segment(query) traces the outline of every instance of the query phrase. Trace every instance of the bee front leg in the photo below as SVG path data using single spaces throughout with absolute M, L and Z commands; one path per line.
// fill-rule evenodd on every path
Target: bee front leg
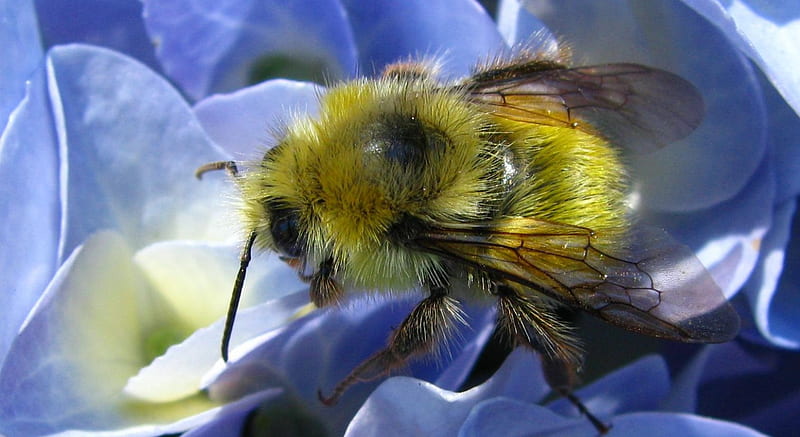
M 343 289 L 334 278 L 335 270 L 334 262 L 331 257 L 320 263 L 318 270 L 310 277 L 310 298 L 316 307 L 320 308 L 338 304 L 344 295 Z
M 570 401 L 592 424 L 603 435 L 611 428 L 594 416 L 572 392 L 578 381 L 578 374 L 582 361 L 582 351 L 579 343 L 572 334 L 572 328 L 559 319 L 551 307 L 546 302 L 540 301 L 506 284 L 498 283 L 495 288 L 498 299 L 498 328 L 518 345 L 530 348 L 537 352 L 541 359 L 545 379 L 553 390 Z
M 359 365 L 335 387 L 331 395 L 326 397 L 319 392 L 320 401 L 327 405 L 334 405 L 343 393 L 353 384 L 373 380 L 386 375 L 391 371 L 403 366 L 411 359 L 417 356 L 437 351 L 447 339 L 457 323 L 466 323 L 458 301 L 448 295 L 448 286 L 438 285 L 427 286 L 431 294 L 419 303 L 390 337 L 387 347 L 373 355 Z

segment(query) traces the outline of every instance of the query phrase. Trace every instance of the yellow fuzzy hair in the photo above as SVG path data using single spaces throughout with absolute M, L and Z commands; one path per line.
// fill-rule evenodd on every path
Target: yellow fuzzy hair
M 416 286 L 438 266 L 434 256 L 405 250 L 385 240 L 385 231 L 404 214 L 428 221 L 478 220 L 484 213 L 480 206 L 487 190 L 487 182 L 483 177 L 493 162 L 476 158 L 484 145 L 485 115 L 455 92 L 437 89 L 433 82 L 388 77 L 375 80 L 357 80 L 332 88 L 321 100 L 319 118 L 300 118 L 290 125 L 283 140 L 256 171 L 247 172 L 241 180 L 246 224 L 259 234 L 258 246 L 272 247 L 264 204 L 273 199 L 300 212 L 300 227 L 308 244 L 311 263 L 332 255 L 339 269 L 337 277 L 360 288 L 406 289 Z M 419 120 L 430 135 L 441 135 L 443 149 L 426 151 L 426 165 L 414 170 L 365 153 L 363 134 L 375 120 L 387 114 L 397 114 Z

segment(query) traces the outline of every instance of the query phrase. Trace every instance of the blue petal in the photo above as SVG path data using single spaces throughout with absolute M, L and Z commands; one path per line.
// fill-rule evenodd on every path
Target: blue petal
M 136 58 L 151 68 L 158 69 L 159 65 L 155 57 L 153 44 L 146 32 L 142 17 L 142 6 L 140 2 L 121 0 L 35 0 L 36 11 L 45 46 L 50 47 L 61 44 L 76 43 L 85 43 L 110 48 Z
M 379 386 L 369 397 L 350 424 L 345 435 L 352 436 L 385 434 L 394 435 L 454 435 L 474 407 L 484 400 L 500 397 L 508 398 L 527 403 L 539 402 L 549 391 L 535 357 L 528 351 L 519 348 L 512 352 L 498 371 L 482 385 L 462 393 L 454 393 L 419 380 L 403 377 L 391 378 Z
M 496 311 L 480 311 L 475 317 L 468 319 L 470 326 L 462 328 L 456 336 L 460 338 L 464 347 L 451 363 L 442 371 L 440 363 L 431 366 L 427 375 L 421 371 L 416 373 L 417 377 L 431 379 L 438 387 L 450 390 L 456 390 L 463 385 L 472 372 L 479 357 L 494 331 L 496 318 Z M 464 342 L 464 338 L 468 336 L 471 340 Z
M 480 403 L 470 412 L 458 434 L 459 437 L 526 436 L 536 435 L 557 436 L 586 436 L 596 434 L 596 431 L 588 421 L 582 418 L 565 418 L 544 407 L 537 405 L 501 398 L 497 398 Z
M 272 389 L 256 393 L 245 397 L 237 401 L 224 406 L 216 417 L 208 423 L 182 434 L 183 437 L 239 437 L 245 434 L 245 429 L 248 418 L 256 407 L 263 402 L 271 402 L 280 397 L 281 389 Z
M 667 411 L 692 413 L 696 411 L 697 405 L 697 393 L 699 384 L 704 371 L 706 370 L 709 356 L 713 351 L 709 350 L 717 345 L 706 345 L 701 348 L 681 370 L 679 374 L 675 377 L 668 397 L 661 404 L 661 409 Z M 686 360 L 680 360 L 682 364 Z
M 765 150 L 766 132 L 765 112 L 759 84 L 750 64 L 715 27 L 682 4 L 671 2 L 646 2 L 633 8 L 625 1 L 593 2 L 586 0 L 574 0 L 548 3 L 528 2 L 525 6 L 572 47 L 579 63 L 638 62 L 672 71 L 690 80 L 701 90 L 706 101 L 707 117 L 698 130 L 685 140 L 651 154 L 632 156 L 631 160 L 643 204 L 650 209 L 686 212 L 705 208 L 730 198 L 743 188 L 758 167 Z
M 800 425 L 800 416 L 795 414 L 800 396 L 800 381 L 797 377 L 797 370 L 800 366 L 800 355 L 795 351 L 780 350 L 770 346 L 763 346 L 740 340 L 719 345 L 708 348 L 708 357 L 698 389 L 698 406 L 697 413 L 732 420 L 755 428 L 772 435 L 793 435 Z
M 390 303 L 363 302 L 341 310 L 318 311 L 260 339 L 254 339 L 258 344 L 253 350 L 240 358 L 233 357 L 221 375 L 210 385 L 208 390 L 212 398 L 221 400 L 234 399 L 253 391 L 282 386 L 293 397 L 305 400 L 306 407 L 311 414 L 321 417 L 340 433 L 368 393 L 377 383 L 364 383 L 355 385 L 342 398 L 335 408 L 325 407 L 317 398 L 317 390 L 328 391 L 362 360 L 385 345 L 386 336 L 391 326 L 397 326 L 410 306 L 410 301 L 400 306 Z
M 795 2 L 769 2 L 746 0 L 729 1 L 685 0 L 683 1 L 723 31 L 726 36 L 744 53 L 748 55 L 764 72 L 774 85 L 786 99 L 796 112 L 800 113 L 800 78 L 796 73 L 800 57 L 798 41 L 800 41 L 800 28 L 797 24 L 800 13 L 800 5 Z
M 799 305 L 796 301 L 798 277 L 795 273 L 796 255 L 786 256 L 787 244 L 791 253 L 796 253 L 795 244 L 791 238 L 793 226 L 791 217 L 795 210 L 795 197 L 800 189 L 800 155 L 798 155 L 797 139 L 800 134 L 800 119 L 772 87 L 767 86 L 765 95 L 767 99 L 770 118 L 769 141 L 775 170 L 776 188 L 774 214 L 770 228 L 760 245 L 761 254 L 752 277 L 745 286 L 744 291 L 751 303 L 758 328 L 765 337 L 776 345 L 793 348 L 800 348 L 800 331 L 797 326 L 794 308 Z
M 653 409 L 657 409 L 659 404 L 669 394 L 669 375 L 665 363 L 660 356 L 648 356 L 626 366 L 575 392 L 575 393 L 592 413 L 602 420 L 627 412 Z M 578 410 L 566 399 L 559 399 L 550 405 L 551 409 L 557 413 L 568 415 L 579 416 Z
M 614 419 L 612 431 L 607 435 L 634 436 L 671 437 L 675 436 L 698 437 L 716 436 L 737 437 L 763 437 L 764 434 L 740 424 L 709 418 L 685 414 L 667 413 L 657 413 L 638 413 L 619 416 Z
M 777 92 L 774 88 L 766 84 L 762 77 L 764 93 L 768 111 L 769 121 L 768 142 L 773 154 L 771 158 L 774 162 L 777 182 L 776 204 L 800 194 L 800 147 L 798 147 L 798 138 L 800 138 L 800 118 L 795 112 Z
M 775 345 L 795 349 L 800 348 L 800 326 L 798 322 L 800 303 L 800 276 L 797 272 L 797 267 L 800 262 L 797 238 L 790 240 L 792 234 L 797 235 L 800 230 L 799 219 L 792 220 L 796 210 L 796 200 L 792 199 L 777 207 L 774 213 L 772 227 L 761 243 L 761 256 L 752 276 L 743 289 L 744 294 L 748 297 L 758 329 L 765 338 Z
M 225 149 L 232 155 L 240 159 L 256 159 L 255 151 L 262 152 L 267 147 L 273 146 L 275 141 L 272 135 L 296 115 L 307 114 L 312 117 L 316 112 L 318 102 L 317 97 L 322 91 L 321 87 L 311 83 L 276 79 L 242 89 L 228 95 L 213 95 L 197 103 L 194 108 L 197 117 L 212 140 Z
M 485 59 L 506 47 L 491 18 L 477 2 L 470 0 L 449 0 L 432 2 L 422 0 L 402 1 L 383 0 L 368 2 L 344 0 L 360 53 L 360 71 L 367 75 L 381 71 L 385 65 L 412 57 L 442 55 L 445 61 L 443 71 L 455 76 L 466 75 L 478 61 Z
M 471 305 L 465 301 L 463 308 L 467 325 L 457 325 L 447 344 L 433 356 L 428 356 L 412 362 L 410 366 L 411 374 L 417 378 L 435 383 L 438 387 L 450 390 L 455 390 L 462 386 L 469 375 L 486 342 L 491 336 L 494 330 L 496 315 L 494 310 L 483 305 Z
M 369 435 L 403 436 L 414 435 L 455 435 L 458 429 L 477 400 L 471 396 L 445 391 L 427 382 L 405 377 L 396 377 L 388 380 L 378 387 L 364 404 L 348 427 L 345 436 L 355 437 Z
M 223 238 L 230 235 L 221 224 L 224 213 L 219 207 L 225 178 L 207 178 L 201 184 L 193 176 L 194 170 L 202 164 L 227 158 L 208 139 L 190 109 L 176 91 L 164 80 L 142 65 L 115 52 L 90 46 L 71 45 L 55 47 L 49 54 L 50 87 L 62 157 L 65 161 L 62 174 L 66 204 L 63 219 L 64 234 L 60 254 L 61 259 L 95 230 L 107 228 L 120 230 L 135 249 L 162 239 Z
M 337 0 L 322 0 L 295 2 L 249 0 L 159 1 L 145 0 L 145 21 L 151 37 L 158 42 L 157 54 L 167 72 L 192 98 L 199 99 L 211 93 L 232 91 L 263 79 L 259 70 L 274 61 L 286 60 L 288 64 L 308 64 L 312 69 L 316 65 L 330 80 L 353 75 L 356 63 L 356 50 L 344 10 Z
M 756 172 L 747 185 L 733 198 L 718 204 L 713 208 L 689 214 L 675 214 L 644 212 L 643 217 L 647 223 L 664 227 L 679 241 L 690 246 L 709 269 L 717 282 L 728 297 L 733 296 L 748 279 L 758 259 L 761 241 L 771 224 L 775 193 L 774 165 L 771 159 L 764 159 Z
M 350 419 L 379 381 L 356 384 L 348 390 L 334 408 L 324 406 L 318 399 L 318 390 L 326 394 L 362 361 L 385 346 L 387 337 L 393 327 L 398 326 L 411 309 L 413 302 L 406 300 L 400 302 L 389 300 L 381 302 L 358 300 L 339 310 L 319 311 L 288 326 L 283 330 L 267 334 L 261 339 L 254 339 L 255 347 L 251 352 L 230 362 L 224 371 L 208 388 L 213 399 L 234 399 L 252 391 L 283 386 L 292 397 L 303 400 L 306 409 L 339 433 L 343 432 Z M 412 364 L 409 369 L 416 375 L 432 380 L 454 360 L 445 354 L 438 365 Z M 463 329 L 463 341 L 452 346 L 452 356 L 457 358 L 462 345 L 470 345 L 475 334 Z M 472 367 L 473 362 L 467 365 L 457 360 L 455 366 Z M 457 374 L 465 374 L 461 369 Z
M 694 83 L 702 93 L 706 104 L 706 118 L 696 132 L 685 140 L 648 155 L 634 157 L 632 163 L 637 175 L 643 175 L 641 192 L 644 203 L 654 209 L 683 212 L 699 210 L 730 199 L 743 189 L 756 172 L 765 156 L 767 123 L 764 104 L 759 82 L 750 65 L 714 28 L 687 8 L 676 6 L 662 16 L 662 8 L 654 7 L 651 14 L 658 23 L 666 23 L 660 29 L 647 29 L 654 32 L 650 41 L 653 64 L 675 72 Z M 660 35 L 673 35 L 664 47 L 658 47 Z
M 4 296 L 3 310 L 0 316 L 0 363 L 4 358 L 23 321 L 55 272 L 59 233 L 60 207 L 59 203 L 58 154 L 52 120 L 46 95 L 46 83 L 41 68 L 28 85 L 25 97 L 12 114 L 0 140 L 0 214 L 4 218 L 0 227 L 0 239 L 3 243 L 3 248 L 0 252 L 0 288 Z
M 502 398 L 495 398 L 478 404 L 465 421 L 459 436 L 543 435 L 552 436 L 583 436 L 596 435 L 596 429 L 583 417 L 566 418 L 539 406 Z M 728 435 L 759 436 L 758 432 L 738 424 L 691 415 L 670 413 L 634 413 L 613 415 L 610 410 L 598 414 L 611 424 L 611 430 L 607 435 L 654 436 L 686 436 Z M 603 398 L 601 391 L 608 390 L 621 394 L 630 400 L 627 406 L 620 405 L 618 413 L 625 410 L 633 411 L 654 408 L 668 384 L 666 370 L 661 359 L 649 358 L 636 365 L 630 366 L 598 385 L 609 385 L 596 393 L 595 397 Z M 597 414 L 602 407 L 592 401 L 592 387 L 579 394 L 593 413 Z M 652 376 L 661 381 L 662 388 L 655 388 L 655 392 L 647 396 Z M 606 404 L 613 402 L 614 396 L 604 398 Z M 628 393 L 631 389 L 638 394 L 633 396 Z M 636 398 L 642 398 L 638 403 Z
M 4 50 L 3 54 L 4 60 L 0 65 L 0 132 L 5 128 L 9 115 L 25 96 L 26 91 L 25 84 L 42 60 L 41 44 L 32 2 L 28 1 L 10 1 L 3 3 L 0 9 L 0 46 Z

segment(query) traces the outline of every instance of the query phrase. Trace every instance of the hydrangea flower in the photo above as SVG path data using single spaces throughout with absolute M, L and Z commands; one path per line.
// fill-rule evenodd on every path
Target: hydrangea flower
M 0 72 L 0 209 L 4 214 L 0 279 L 6 298 L 0 321 L 0 433 L 20 435 L 104 433 L 108 435 L 236 435 L 244 429 L 312 435 L 454 431 L 466 436 L 508 432 L 589 435 L 595 430 L 563 400 L 540 406 L 548 391 L 531 354 L 515 351 L 488 382 L 459 393 L 491 331 L 492 312 L 484 308 L 470 309 L 471 324 L 441 363 L 414 363 L 407 376 L 355 386 L 335 408 L 321 406 L 315 390 L 332 386 L 362 359 L 382 346 L 388 333 L 408 312 L 414 301 L 356 301 L 339 311 L 318 311 L 303 317 L 308 288 L 275 256 L 260 256 L 251 265 L 233 340 L 232 362 L 224 367 L 217 356 L 222 319 L 238 260 L 238 230 L 229 199 L 236 195 L 223 177 L 191 178 L 195 167 L 210 161 L 256 157 L 271 140 L 267 130 L 294 112 L 315 110 L 316 84 L 261 78 L 285 76 L 318 81 L 323 69 L 331 81 L 373 74 L 392 61 L 425 54 L 443 55 L 445 75 L 459 77 L 486 55 L 548 31 L 569 42 L 579 63 L 638 62 L 673 71 L 699 85 L 707 104 L 707 121 L 688 139 L 652 154 L 630 157 L 641 215 L 693 247 L 729 297 L 733 295 L 746 324 L 741 339 L 731 344 L 699 348 L 671 347 L 665 357 L 644 357 L 577 392 L 595 414 L 615 425 L 612 433 L 636 435 L 638 430 L 756 435 L 744 426 L 691 414 L 697 412 L 781 434 L 798 425 L 792 413 L 800 401 L 800 379 L 789 373 L 800 338 L 797 321 L 792 231 L 800 161 L 793 143 L 800 132 L 800 87 L 795 76 L 798 7 L 741 1 L 663 0 L 633 7 L 622 1 L 501 1 L 496 20 L 471 0 L 357 2 L 332 0 L 292 3 L 256 0 L 147 0 L 132 2 L 37 0 L 4 4 L 0 40 L 10 53 Z M 765 391 L 762 386 L 780 380 L 781 390 Z M 605 358 L 590 350 L 589 363 Z

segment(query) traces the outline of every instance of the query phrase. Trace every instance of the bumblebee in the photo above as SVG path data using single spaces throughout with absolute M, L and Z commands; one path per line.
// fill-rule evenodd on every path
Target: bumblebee
M 703 120 L 703 98 L 689 82 L 671 73 L 640 65 L 623 63 L 569 68 L 563 60 L 523 52 L 479 66 L 471 76 L 455 82 L 441 81 L 429 63 L 406 62 L 390 65 L 379 78 L 362 78 L 332 86 L 321 98 L 318 117 L 297 117 L 286 126 L 276 146 L 240 172 L 235 162 L 210 163 L 198 169 L 198 177 L 209 170 L 228 169 L 241 190 L 243 224 L 248 231 L 225 328 L 221 355 L 227 360 L 228 343 L 252 248 L 276 252 L 310 282 L 310 299 L 318 308 L 339 304 L 348 293 L 383 291 L 399 293 L 422 288 L 427 294 L 389 338 L 387 346 L 362 363 L 321 400 L 331 405 L 354 383 L 381 377 L 415 357 L 437 351 L 458 324 L 466 323 L 459 305 L 463 299 L 495 299 L 498 308 L 497 329 L 518 344 L 540 353 L 549 385 L 575 403 L 602 432 L 607 427 L 587 412 L 572 393 L 582 361 L 581 345 L 572 329 L 556 312 L 562 306 L 577 308 L 610 323 L 642 334 L 685 342 L 725 342 L 738 334 L 739 318 L 704 267 L 690 250 L 661 231 L 637 223 L 625 203 L 630 190 L 622 153 L 650 152 L 689 134 Z

